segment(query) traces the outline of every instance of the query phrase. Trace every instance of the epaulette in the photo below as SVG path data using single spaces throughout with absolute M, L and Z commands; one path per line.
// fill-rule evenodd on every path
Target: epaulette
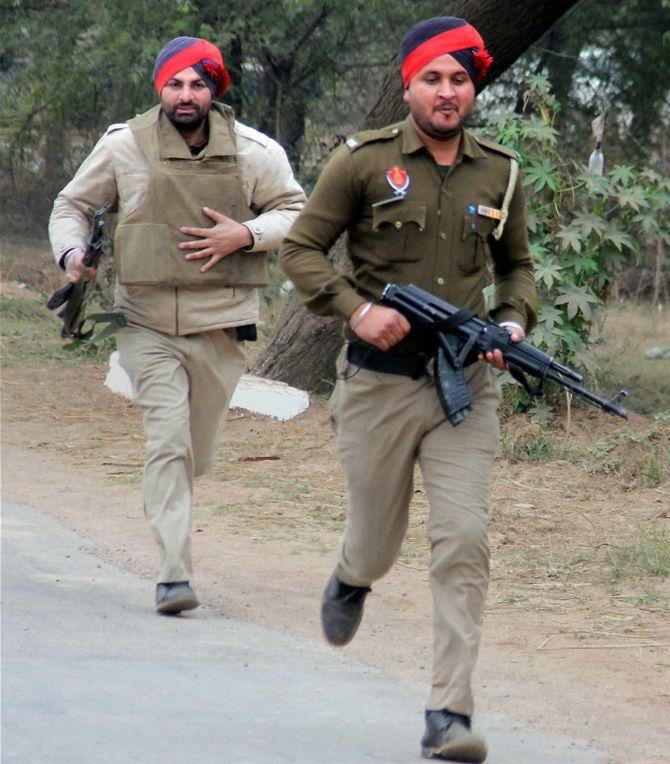
M 128 127 L 128 123 L 114 123 L 108 127 L 105 134 L 108 135 L 117 131 L 124 128 Z
M 518 153 L 514 150 L 477 135 L 473 135 L 478 144 L 488 149 L 503 155 L 510 159 L 514 159 L 518 161 L 520 157 Z
M 364 145 L 377 141 L 390 140 L 396 138 L 400 133 L 399 127 L 390 126 L 379 129 L 363 131 L 355 134 L 348 138 L 345 143 L 352 152 Z

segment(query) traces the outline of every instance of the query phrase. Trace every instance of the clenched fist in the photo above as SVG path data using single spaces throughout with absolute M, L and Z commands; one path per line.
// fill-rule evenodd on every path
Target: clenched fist
M 66 276 L 68 281 L 72 283 L 77 283 L 82 276 L 88 281 L 96 277 L 96 268 L 86 268 L 83 262 L 85 255 L 81 249 L 76 249 L 68 254 L 66 262 Z
M 409 332 L 411 327 L 407 319 L 394 309 L 377 305 L 370 307 L 358 324 L 358 320 L 368 304 L 364 303 L 356 309 L 349 319 L 349 325 L 359 338 L 383 351 L 387 351 L 403 339 Z

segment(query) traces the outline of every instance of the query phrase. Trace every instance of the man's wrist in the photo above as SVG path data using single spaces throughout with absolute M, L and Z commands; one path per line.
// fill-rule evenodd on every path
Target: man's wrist
M 373 302 L 367 302 L 355 310 L 350 319 L 349 325 L 352 331 L 355 331 L 369 312 L 373 306 Z
M 511 329 L 515 329 L 521 332 L 525 333 L 524 329 L 518 322 L 510 320 L 502 321 L 499 325 L 503 327 Z
M 61 269 L 65 271 L 67 268 L 67 264 L 69 259 L 80 247 L 70 247 L 63 252 L 59 260 L 59 265 Z
M 244 238 L 244 242 L 240 248 L 244 252 L 251 252 L 255 244 L 255 240 L 254 235 L 252 231 L 249 226 L 242 222 L 241 227 L 243 230 L 241 233 Z

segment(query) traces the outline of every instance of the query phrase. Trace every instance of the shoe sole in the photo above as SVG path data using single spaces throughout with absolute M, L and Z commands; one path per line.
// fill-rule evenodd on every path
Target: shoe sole
M 473 736 L 473 739 L 467 740 L 459 740 L 451 741 L 442 746 L 435 748 L 422 747 L 421 752 L 422 757 L 428 759 L 434 758 L 453 761 L 480 764 L 485 761 L 487 754 L 487 749 L 485 743 L 481 740 Z
M 166 602 L 156 605 L 156 610 L 159 614 L 166 615 L 176 615 L 183 611 L 197 608 L 200 604 L 198 600 L 188 596 L 182 596 Z

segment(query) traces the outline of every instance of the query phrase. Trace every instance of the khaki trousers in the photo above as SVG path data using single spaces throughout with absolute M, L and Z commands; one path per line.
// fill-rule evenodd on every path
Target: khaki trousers
M 222 329 L 183 336 L 174 336 L 131 324 L 116 334 L 121 365 L 130 377 L 135 402 L 142 408 L 146 441 L 144 479 L 144 509 L 152 531 L 160 547 L 161 557 L 157 573 L 158 583 L 192 580 L 192 568 L 190 535 L 192 511 L 193 479 L 212 467 L 234 389 L 245 367 L 245 356 L 233 330 Z
M 338 364 L 339 378 L 331 402 L 337 449 L 347 481 L 348 512 L 337 565 L 338 576 L 349 585 L 368 586 L 387 572 L 396 559 L 407 528 L 409 503 L 413 492 L 413 469 L 418 459 L 429 504 L 427 531 L 431 549 L 429 578 L 433 601 L 434 644 L 432 690 L 426 707 L 472 715 L 474 705 L 471 680 L 480 642 L 483 609 L 489 578 L 489 556 L 487 522 L 492 469 L 499 438 L 498 408 L 501 394 L 489 366 L 478 362 L 465 371 L 474 401 L 473 411 L 455 428 L 446 420 L 432 379 L 426 376 L 418 380 L 398 375 L 380 373 L 351 366 L 341 354 Z

